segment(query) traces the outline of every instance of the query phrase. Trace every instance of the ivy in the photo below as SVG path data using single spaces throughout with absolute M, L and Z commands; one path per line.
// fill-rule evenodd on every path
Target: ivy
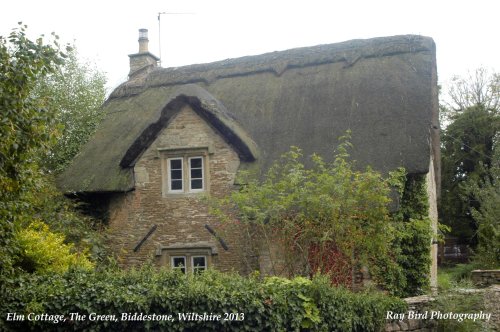
M 395 231 L 395 236 L 391 248 L 392 256 L 390 260 L 385 257 L 377 257 L 375 267 L 372 271 L 378 281 L 393 294 L 402 297 L 419 295 L 428 291 L 430 284 L 430 267 L 431 263 L 430 246 L 433 236 L 431 221 L 428 216 L 429 205 L 426 184 L 426 179 L 424 175 L 407 175 L 403 168 L 391 174 L 391 184 L 399 194 L 399 208 L 390 218 Z

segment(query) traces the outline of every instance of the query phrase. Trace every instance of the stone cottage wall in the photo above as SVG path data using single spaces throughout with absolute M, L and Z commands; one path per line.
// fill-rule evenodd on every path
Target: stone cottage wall
M 208 205 L 202 200 L 206 193 L 186 194 L 165 194 L 163 186 L 166 169 L 166 160 L 162 151 L 198 149 L 205 151 L 208 169 L 206 175 L 207 193 L 217 197 L 222 197 L 232 189 L 236 173 L 239 166 L 239 157 L 229 144 L 203 119 L 196 114 L 190 107 L 185 106 L 171 121 L 139 159 L 134 167 L 135 190 L 127 193 L 114 196 L 110 204 L 110 222 L 107 236 L 109 244 L 122 266 L 134 266 L 151 259 L 158 265 L 170 264 L 161 248 L 174 246 L 185 247 L 204 243 L 213 248 L 213 254 L 208 258 L 211 265 L 222 271 L 234 270 L 245 273 L 253 268 L 245 265 L 242 259 L 243 249 L 238 228 L 230 225 L 219 225 L 219 221 L 209 213 Z M 209 225 L 227 244 L 228 250 L 224 249 L 216 238 L 204 226 Z M 148 233 L 154 225 L 158 225 L 156 229 L 135 253 L 133 249 Z
M 429 168 L 429 171 L 426 176 L 427 193 L 429 206 L 429 217 L 431 221 L 431 226 L 434 234 L 433 241 L 431 244 L 431 255 L 430 278 L 430 285 L 432 289 L 437 289 L 437 271 L 438 267 L 437 261 L 438 245 L 436 240 L 438 232 L 438 222 L 437 199 L 437 193 L 434 169 L 433 157 L 431 156 Z

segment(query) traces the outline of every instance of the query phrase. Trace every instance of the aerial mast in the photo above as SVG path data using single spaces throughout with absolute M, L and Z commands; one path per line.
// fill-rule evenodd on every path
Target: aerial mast
M 161 15 L 188 15 L 193 14 L 195 13 L 187 12 L 158 12 L 158 17 L 157 15 L 158 21 L 158 28 L 159 48 L 159 58 L 160 58 L 159 62 L 159 66 L 161 66 L 162 60 L 161 41 Z

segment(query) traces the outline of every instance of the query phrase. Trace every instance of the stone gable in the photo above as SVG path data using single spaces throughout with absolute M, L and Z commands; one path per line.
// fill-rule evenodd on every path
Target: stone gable
M 210 252 L 208 263 L 220 270 L 227 271 L 234 269 L 244 273 L 240 255 L 241 243 L 236 232 L 227 231 L 219 234 L 230 249 L 226 251 L 215 237 L 206 229 L 205 224 L 220 232 L 216 218 L 210 215 L 206 203 L 202 200 L 205 194 L 221 197 L 227 194 L 233 187 L 234 179 L 240 163 L 238 155 L 210 125 L 193 111 L 189 106 L 185 106 L 170 122 L 137 161 L 134 168 L 135 190 L 122 194 L 117 194 L 111 199 L 109 230 L 107 236 L 110 247 L 117 254 L 120 264 L 124 266 L 135 266 L 151 258 L 159 265 L 169 265 L 168 248 L 177 248 L 174 252 L 179 253 L 181 248 L 204 248 Z M 206 192 L 196 193 L 168 194 L 165 184 L 167 180 L 166 161 L 168 157 L 183 156 L 190 153 L 196 155 L 203 155 L 205 159 Z M 134 249 L 148 233 L 155 224 L 157 228 L 134 253 Z

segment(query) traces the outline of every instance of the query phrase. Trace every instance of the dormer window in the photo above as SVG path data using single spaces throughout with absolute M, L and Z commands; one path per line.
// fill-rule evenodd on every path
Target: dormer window
M 195 193 L 205 191 L 204 156 L 194 156 L 192 157 L 184 157 L 168 158 L 167 161 L 168 193 Z
M 208 191 L 208 186 L 207 175 L 208 151 L 205 149 L 180 149 L 178 150 L 159 150 L 165 156 L 162 158 L 163 190 L 164 195 L 177 194 L 193 194 Z

